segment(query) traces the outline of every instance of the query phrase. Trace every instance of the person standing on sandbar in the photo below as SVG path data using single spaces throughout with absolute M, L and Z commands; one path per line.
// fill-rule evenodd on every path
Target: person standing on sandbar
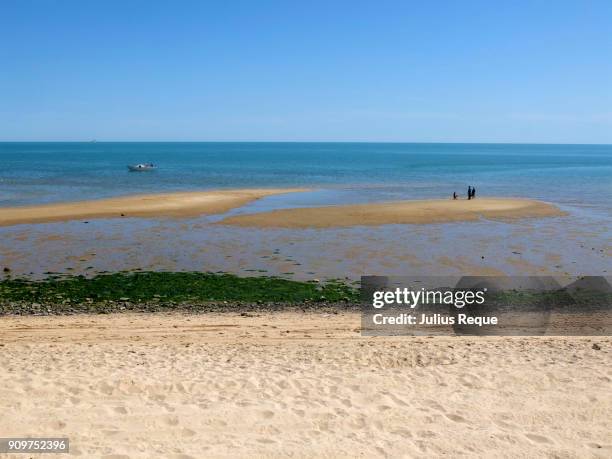
M 472 194 L 471 195 L 473 200 L 475 198 L 475 194 L 476 192 L 475 187 L 472 187 L 472 192 L 471 192 Z
M 472 190 L 471 186 L 468 186 L 468 200 L 470 200 L 472 196 Z

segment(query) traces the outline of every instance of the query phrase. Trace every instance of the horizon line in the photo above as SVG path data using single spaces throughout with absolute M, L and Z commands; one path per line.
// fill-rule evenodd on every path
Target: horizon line
M 357 144 L 460 144 L 483 145 L 571 145 L 608 146 L 612 146 L 612 143 L 600 143 L 594 142 L 590 143 L 578 142 L 522 142 L 510 141 L 506 142 L 500 141 L 403 141 L 349 140 L 98 140 L 94 139 L 90 140 L 4 140 L 0 139 L 0 143 L 84 143 L 88 144 L 103 143 L 246 143 L 301 143 L 324 144 L 336 143 L 340 144 L 344 143 Z

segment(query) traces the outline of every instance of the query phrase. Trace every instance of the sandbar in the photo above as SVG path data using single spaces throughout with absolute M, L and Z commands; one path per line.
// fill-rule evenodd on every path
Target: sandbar
M 144 217 L 187 217 L 223 213 L 263 197 L 278 194 L 293 192 L 306 191 L 304 189 L 292 188 L 290 189 L 242 189 L 134 195 L 95 200 L 56 203 L 18 207 L 8 207 L 0 208 L 0 226 L 8 226 L 20 224 L 53 222 L 97 218 Z
M 498 219 L 510 219 L 561 216 L 566 214 L 552 204 L 534 200 L 514 198 L 484 198 L 471 200 L 416 200 L 350 205 L 287 209 L 251 214 L 232 216 L 221 220 L 219 224 L 252 227 L 270 228 L 274 227 L 285 228 L 322 228 L 356 226 L 373 226 L 387 224 L 418 224 L 472 221 L 483 218 Z

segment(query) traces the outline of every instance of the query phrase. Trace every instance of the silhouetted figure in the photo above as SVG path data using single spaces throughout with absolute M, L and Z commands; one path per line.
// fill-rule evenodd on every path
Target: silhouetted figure
M 470 200 L 472 196 L 472 190 L 471 186 L 468 186 L 468 200 Z
M 453 192 L 453 200 L 457 200 L 457 193 L 455 192 Z
M 476 198 L 475 197 L 476 192 L 475 187 L 472 187 L 472 199 Z

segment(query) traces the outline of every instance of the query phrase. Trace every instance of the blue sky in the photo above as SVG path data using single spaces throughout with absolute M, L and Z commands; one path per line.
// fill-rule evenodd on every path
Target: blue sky
M 98 1 L 47 1 L 3 0 L 0 4 L 0 140 L 216 140 L 513 142 L 612 143 L 612 2 L 606 1 L 327 1 Z

